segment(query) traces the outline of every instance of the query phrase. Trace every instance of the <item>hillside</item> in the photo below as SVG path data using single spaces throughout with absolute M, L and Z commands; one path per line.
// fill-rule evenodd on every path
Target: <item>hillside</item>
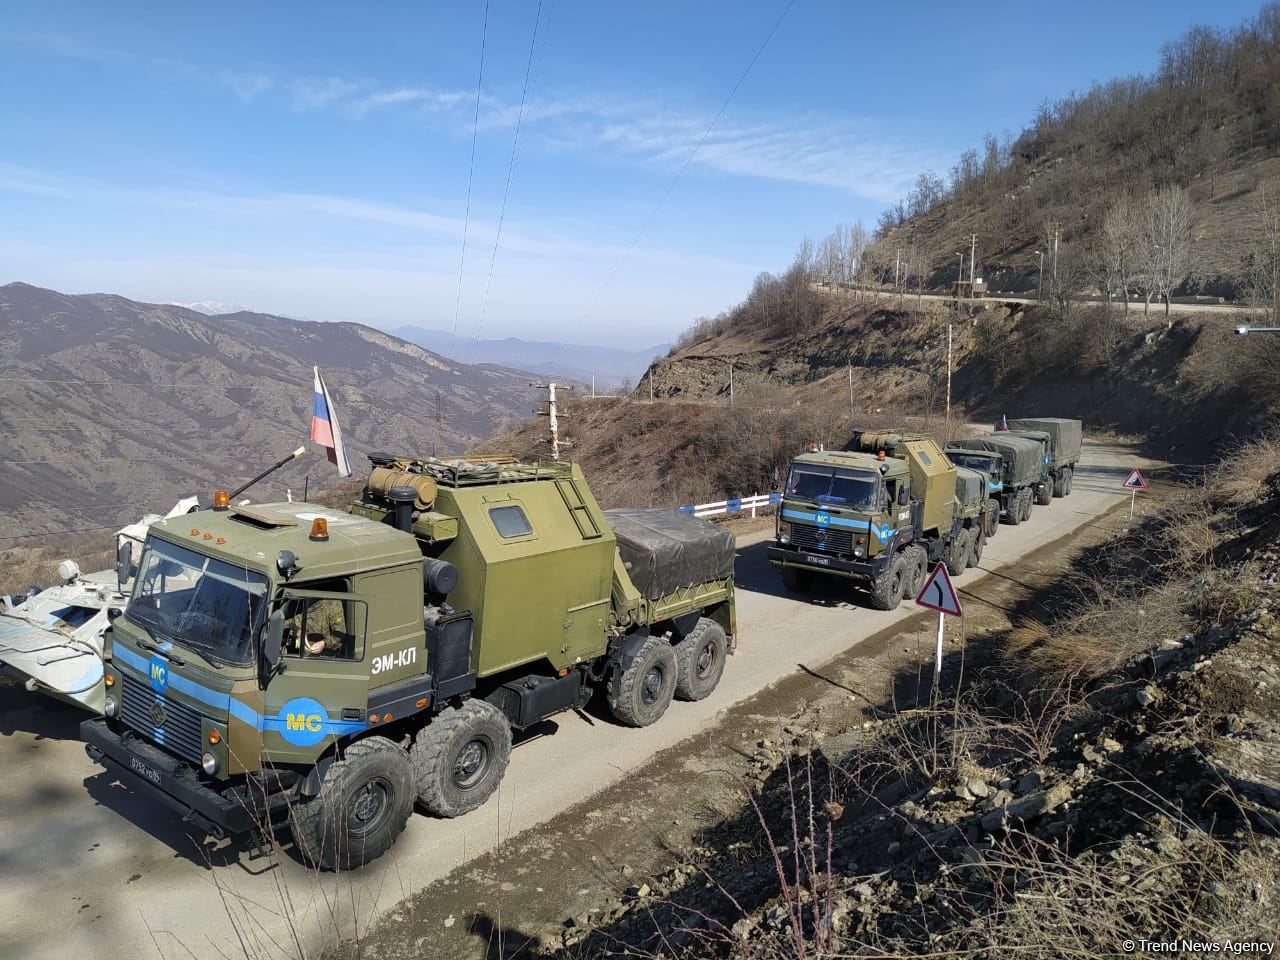
M 981 147 L 965 151 L 947 173 L 923 172 L 909 195 L 882 214 L 867 264 L 851 266 L 865 278 L 891 283 L 898 258 L 909 287 L 947 288 L 956 279 L 962 250 L 968 276 L 972 235 L 977 235 L 977 274 L 1002 291 L 1037 291 L 1041 285 L 1038 250 L 1046 254 L 1046 285 L 1052 284 L 1054 239 L 1057 235 L 1059 284 L 1104 293 L 1113 257 L 1128 243 L 1130 291 L 1137 292 L 1157 279 L 1138 274 L 1163 271 L 1156 242 L 1148 244 L 1150 257 L 1138 248 L 1150 226 L 1142 208 L 1147 198 L 1161 190 L 1186 191 L 1191 217 L 1179 232 L 1172 282 L 1175 294 L 1274 304 L 1276 293 L 1276 239 L 1280 215 L 1280 10 L 1271 2 L 1253 20 L 1228 33 L 1197 27 L 1162 49 L 1159 69 L 1152 75 L 1117 78 L 1045 105 L 1020 134 L 1004 143 L 989 135 Z M 844 273 L 834 264 L 822 265 L 827 275 Z
M 378 330 L 352 323 L 316 323 L 254 313 L 209 316 L 182 307 L 141 303 L 106 294 L 71 296 L 14 282 L 0 288 L 0 507 L 5 519 L 0 549 L 24 542 L 29 534 L 120 525 L 149 510 L 163 510 L 181 496 L 240 483 L 296 448 L 308 436 L 312 402 L 312 364 L 319 364 L 334 398 L 356 470 L 370 450 L 458 451 L 529 411 L 529 374 L 496 366 L 458 364 Z M 276 496 L 334 482 L 337 474 L 319 449 L 308 443 L 308 453 L 253 491 L 256 497 Z

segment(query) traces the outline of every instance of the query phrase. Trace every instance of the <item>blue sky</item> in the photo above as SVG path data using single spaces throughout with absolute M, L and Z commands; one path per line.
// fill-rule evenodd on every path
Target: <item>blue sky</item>
M 945 170 L 986 132 L 1017 132 L 1042 101 L 1114 76 L 1152 70 L 1162 44 L 1197 23 L 1231 26 L 1255 14 L 1259 5 L 1235 0 L 978 4 L 971 22 L 954 3 L 896 4 L 798 0 L 632 253 L 622 259 L 787 2 L 618 2 L 490 0 L 469 219 L 467 197 L 484 2 L 225 4 L 55 3 L 7 4 L 0 39 L 0 281 L 21 280 L 70 292 L 108 291 L 153 301 L 220 301 L 313 319 L 457 329 L 459 338 L 505 336 L 638 346 L 672 337 L 695 316 L 715 313 L 741 298 L 755 273 L 785 266 L 801 238 L 862 217 L 868 224 L 925 169 Z M 459 305 L 459 263 L 465 224 L 467 247 Z

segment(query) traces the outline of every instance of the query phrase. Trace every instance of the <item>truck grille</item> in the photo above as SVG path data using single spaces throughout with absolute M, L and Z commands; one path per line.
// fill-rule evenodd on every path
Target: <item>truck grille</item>
M 847 555 L 852 553 L 852 531 L 845 529 L 820 528 L 816 526 L 809 525 L 791 524 L 791 541 L 794 546 L 833 554 Z
M 199 763 L 201 756 L 202 732 L 201 715 L 194 710 L 173 700 L 157 696 L 145 682 L 122 678 L 121 718 L 125 724 L 154 742 L 165 747 L 174 753 L 192 762 Z M 165 720 L 159 727 L 154 723 L 153 708 L 158 703 L 161 707 Z

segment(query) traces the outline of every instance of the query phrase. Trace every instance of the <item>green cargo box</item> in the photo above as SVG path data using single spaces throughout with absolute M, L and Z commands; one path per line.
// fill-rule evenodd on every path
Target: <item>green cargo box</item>
M 992 451 L 1001 454 L 1005 465 L 1004 483 L 1013 486 L 1024 486 L 1039 481 L 1044 473 L 1041 454 L 1042 446 L 1036 441 L 1022 437 L 1010 436 L 1004 433 L 998 433 L 986 437 L 962 439 L 954 442 L 951 446 L 963 449 Z
M 1056 418 L 1022 418 L 1008 421 L 1010 430 L 1033 430 L 1048 433 L 1051 439 L 1051 464 L 1055 469 L 1064 466 L 1075 463 L 1080 458 L 1082 443 L 1082 423 L 1079 419 Z

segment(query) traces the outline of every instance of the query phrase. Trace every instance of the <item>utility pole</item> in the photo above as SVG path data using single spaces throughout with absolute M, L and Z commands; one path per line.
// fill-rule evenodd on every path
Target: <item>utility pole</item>
M 852 374 L 852 363 L 850 359 L 848 363 L 848 386 L 851 421 L 855 415 L 854 404 L 854 396 Z
M 899 287 L 899 276 L 901 252 L 899 247 L 895 254 L 895 291 L 897 291 Z
M 971 247 L 970 270 L 970 293 L 972 296 L 972 286 L 975 279 L 976 245 L 976 233 L 971 235 Z
M 1043 275 L 1044 255 L 1042 250 L 1036 250 L 1035 252 L 1039 259 L 1039 270 L 1038 293 L 1037 300 L 1043 301 Z
M 559 437 L 557 401 L 556 390 L 557 386 L 555 382 L 544 383 L 534 382 L 529 385 L 537 389 L 546 389 L 548 393 L 547 410 L 535 409 L 534 414 L 541 416 L 547 416 L 549 421 L 549 438 L 545 442 L 549 442 L 552 460 L 560 461 L 561 446 L 571 446 L 567 441 L 562 442 Z
M 1053 248 L 1052 279 L 1053 292 L 1056 297 L 1058 290 L 1058 252 L 1060 237 L 1060 228 L 1055 228 L 1053 239 Z
M 729 369 L 729 400 L 731 408 L 734 404 L 734 359 L 728 359 Z
M 593 372 L 592 377 L 592 390 L 591 395 L 592 399 L 596 399 L 596 376 Z
M 951 420 L 951 392 L 953 359 L 952 344 L 952 324 L 948 321 L 947 330 L 947 369 L 945 414 L 946 428 L 946 438 L 950 440 Z
M 439 388 L 435 389 L 435 411 L 436 427 L 435 434 L 432 445 L 432 457 L 436 456 L 437 450 L 437 445 L 443 440 L 443 425 L 444 421 L 443 408 L 443 401 L 442 394 Z

